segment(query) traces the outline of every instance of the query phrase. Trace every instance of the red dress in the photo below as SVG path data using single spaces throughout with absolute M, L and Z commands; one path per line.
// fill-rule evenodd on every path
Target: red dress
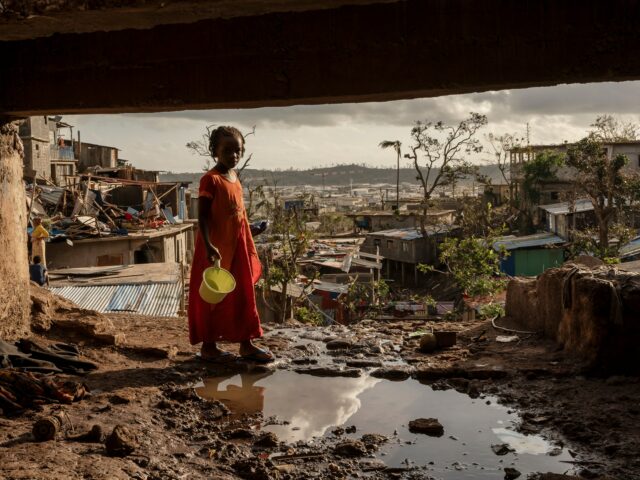
M 209 216 L 209 237 L 212 243 L 221 253 L 221 266 L 232 273 L 236 281 L 236 288 L 218 304 L 212 305 L 202 300 L 199 295 L 199 289 L 202 279 L 203 271 L 210 266 L 201 234 L 197 234 L 194 256 L 191 271 L 188 312 L 190 343 L 194 345 L 203 342 L 215 342 L 220 341 L 239 342 L 263 336 L 256 304 L 254 286 L 261 274 L 261 266 L 251 234 L 243 201 L 242 189 L 239 179 L 232 183 L 216 170 L 210 170 L 200 180 L 199 195 L 213 200 Z

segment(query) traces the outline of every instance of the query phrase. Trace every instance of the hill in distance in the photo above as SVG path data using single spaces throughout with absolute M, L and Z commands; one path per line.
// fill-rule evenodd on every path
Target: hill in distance
M 271 170 L 246 168 L 241 175 L 244 182 L 272 184 L 276 181 L 278 186 L 322 186 L 324 181 L 324 186 L 341 186 L 365 184 L 379 184 L 384 183 L 395 184 L 396 178 L 396 168 L 377 168 L 354 164 L 299 170 L 295 169 L 279 170 Z M 176 181 L 189 181 L 197 185 L 203 173 L 181 173 L 167 172 L 160 175 L 160 180 L 169 182 Z M 480 172 L 492 179 L 492 183 L 502 183 L 502 178 L 496 165 L 484 165 L 480 167 Z M 413 183 L 417 184 L 416 173 L 413 168 L 400 168 L 400 182 Z M 473 180 L 469 179 L 469 184 Z

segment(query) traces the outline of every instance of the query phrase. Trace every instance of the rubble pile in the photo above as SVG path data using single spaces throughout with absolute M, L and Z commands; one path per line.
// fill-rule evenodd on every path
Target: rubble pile
M 174 217 L 171 207 L 165 206 L 166 199 L 180 184 L 176 184 L 159 194 L 155 192 L 161 184 L 153 182 L 138 182 L 121 179 L 83 175 L 79 182 L 62 187 L 51 184 L 42 185 L 34 184 L 26 184 L 27 209 L 30 218 L 38 217 L 44 219 L 45 226 L 51 233 L 50 241 L 71 241 L 85 238 L 126 235 L 131 231 L 140 231 L 160 228 L 165 225 L 180 223 L 182 219 Z M 118 189 L 129 188 L 134 193 L 116 194 Z
M 60 403 L 69 404 L 85 397 L 88 392 L 87 388 L 81 383 L 69 381 L 57 381 L 51 377 L 31 372 L 23 372 L 16 369 L 2 368 L 0 372 L 0 414 L 8 417 L 18 415 L 29 409 L 38 409 L 41 405 L 49 403 Z

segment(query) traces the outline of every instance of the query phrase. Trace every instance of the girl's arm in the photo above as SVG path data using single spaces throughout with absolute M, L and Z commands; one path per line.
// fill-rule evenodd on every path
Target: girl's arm
M 209 198 L 201 195 L 198 199 L 198 227 L 204 243 L 207 254 L 207 257 L 212 264 L 218 259 L 222 259 L 219 251 L 211 242 L 208 232 L 210 231 L 211 223 L 209 215 L 213 201 Z

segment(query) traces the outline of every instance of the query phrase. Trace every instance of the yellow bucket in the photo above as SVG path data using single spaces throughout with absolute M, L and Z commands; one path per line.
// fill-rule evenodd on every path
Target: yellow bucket
M 234 290 L 236 286 L 236 282 L 232 274 L 228 271 L 220 267 L 219 261 L 212 266 L 204 270 L 203 277 L 199 290 L 199 294 L 204 301 L 211 304 L 216 304 L 221 302 L 226 296 L 226 295 Z

